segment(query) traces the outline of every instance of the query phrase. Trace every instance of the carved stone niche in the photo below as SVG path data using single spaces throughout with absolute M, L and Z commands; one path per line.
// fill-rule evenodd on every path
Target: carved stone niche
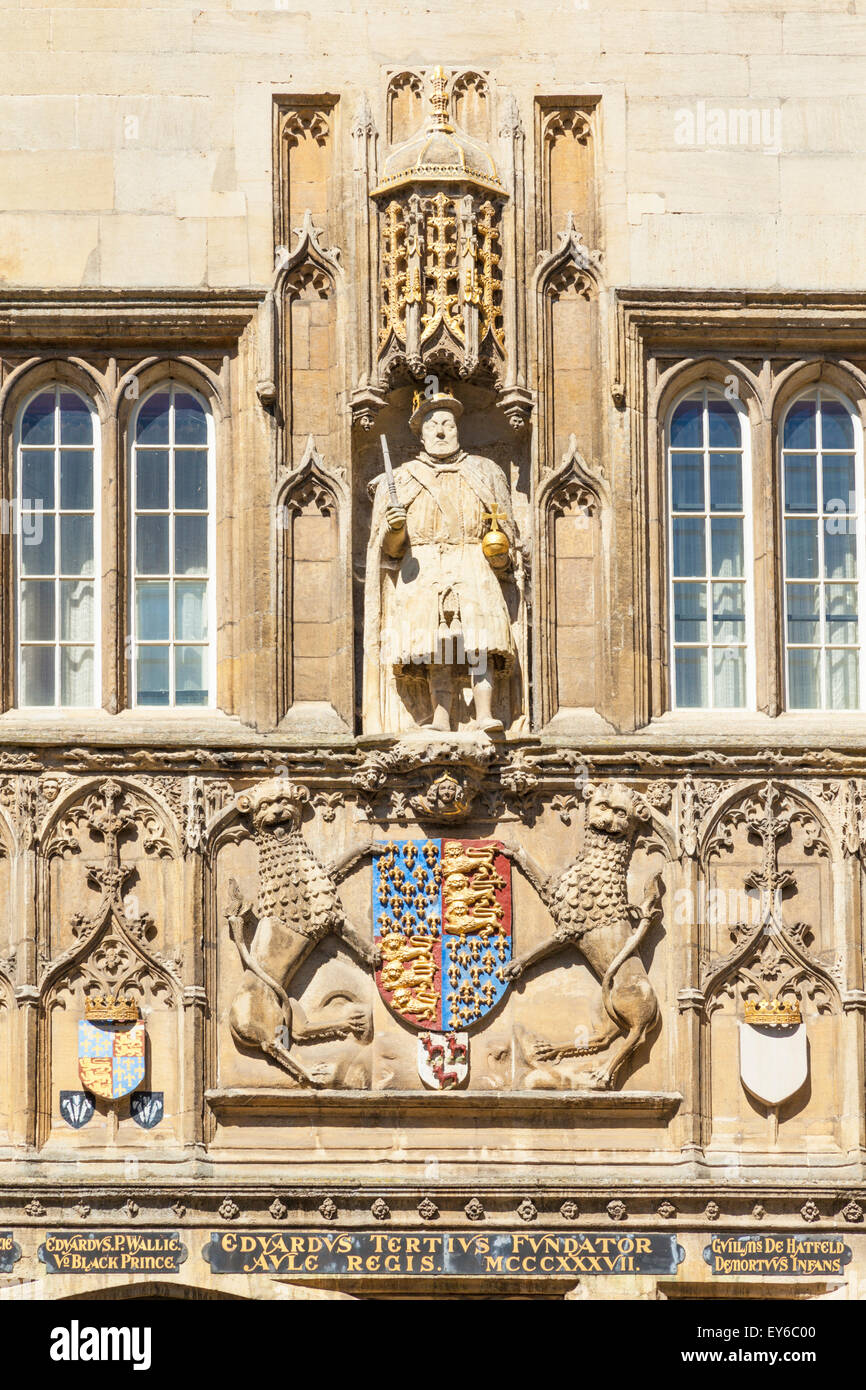
M 537 610 L 540 616 L 536 638 L 536 668 L 540 674 L 536 697 L 540 706 L 534 711 L 536 720 L 545 725 L 558 716 L 560 721 L 572 712 L 604 709 L 608 630 L 604 555 L 610 551 L 604 540 L 609 529 L 609 487 L 602 469 L 593 469 L 579 452 L 573 435 L 560 467 L 543 481 L 538 494 L 539 565 L 536 577 L 540 592 Z
M 278 700 L 281 714 L 289 722 L 300 721 L 305 727 L 342 732 L 351 727 L 352 714 L 351 649 L 351 597 L 347 534 L 348 496 L 343 470 L 330 468 L 318 452 L 311 434 L 303 459 L 279 490 L 277 511 L 281 544 L 278 559 L 281 626 Z
M 489 97 L 486 80 L 478 74 L 449 75 L 437 67 L 430 83 L 430 108 L 427 120 L 387 154 L 378 186 L 371 192 L 379 213 L 380 261 L 380 325 L 376 352 L 380 380 L 385 387 L 441 370 L 499 385 L 503 383 L 506 348 L 503 309 L 503 208 L 508 196 L 486 143 L 455 123 L 452 106 L 489 131 Z M 389 92 L 389 124 L 395 137 L 406 128 L 416 108 L 422 75 L 414 72 L 392 80 Z
M 706 1140 L 724 1148 L 736 1146 L 746 1163 L 748 1150 L 769 1147 L 829 1152 L 846 1147 L 854 1138 L 846 1119 L 854 1076 L 846 1060 L 842 960 L 850 904 L 845 904 L 843 884 L 833 865 L 827 823 L 817 803 L 799 789 L 769 781 L 762 785 L 742 786 L 727 794 L 707 827 L 699 847 L 702 881 L 697 914 L 701 941 L 702 1066 L 708 1082 L 709 1113 L 705 1116 Z M 740 1080 L 738 1027 L 744 1022 L 746 1005 L 774 1003 L 798 1008 L 807 1034 L 810 1076 L 800 1090 L 779 1104 L 773 1129 L 769 1109 L 749 1095 Z

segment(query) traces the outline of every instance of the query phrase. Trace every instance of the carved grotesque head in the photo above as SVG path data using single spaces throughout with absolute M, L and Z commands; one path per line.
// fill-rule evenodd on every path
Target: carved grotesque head
M 640 823 L 649 819 L 649 809 L 641 796 L 622 784 L 614 783 L 605 783 L 585 791 L 588 797 L 587 824 L 594 830 L 616 838 L 631 837 Z
M 269 779 L 258 786 L 238 795 L 237 804 L 240 811 L 251 816 L 256 830 L 269 830 L 288 823 L 291 829 L 297 829 L 300 825 L 304 805 L 308 799 L 307 789 L 292 783 L 288 778 L 276 777 Z

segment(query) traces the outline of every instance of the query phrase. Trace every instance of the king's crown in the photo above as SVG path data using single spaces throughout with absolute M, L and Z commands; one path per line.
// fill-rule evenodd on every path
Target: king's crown
M 796 1000 L 786 1002 L 777 998 L 773 1000 L 745 1001 L 745 1020 L 747 1024 L 775 1027 L 796 1025 L 802 1023 L 802 1018 L 799 1004 Z
M 139 1017 L 139 1009 L 131 995 L 122 996 L 118 990 L 113 993 L 95 994 L 87 997 L 85 1001 L 85 1016 L 88 1021 L 97 1022 L 124 1022 L 137 1021 Z

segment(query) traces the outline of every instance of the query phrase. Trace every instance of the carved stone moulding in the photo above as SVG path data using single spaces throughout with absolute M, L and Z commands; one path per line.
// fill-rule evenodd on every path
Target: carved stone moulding
M 572 1174 L 567 1182 L 533 1181 L 530 1194 L 515 1181 L 430 1184 L 429 1178 L 410 1183 L 359 1183 L 346 1178 L 334 1182 L 323 1199 L 323 1186 L 280 1181 L 278 1194 L 266 1179 L 235 1186 L 229 1194 L 215 1182 L 196 1180 L 180 1188 L 126 1180 L 79 1191 L 60 1184 L 42 1184 L 37 1196 L 23 1186 L 0 1191 L 0 1221 L 9 1227 L 56 1228 L 135 1223 L 136 1227 L 204 1230 L 241 1223 L 245 1228 L 293 1227 L 321 1229 L 324 1222 L 336 1229 L 370 1227 L 382 1223 L 405 1229 L 457 1227 L 518 1230 L 525 1227 L 595 1230 L 622 1223 L 626 1230 L 652 1228 L 711 1234 L 721 1230 L 789 1229 L 802 1231 L 804 1223 L 846 1239 L 863 1220 L 864 1194 L 862 1186 L 751 1186 L 704 1181 L 665 1187 L 657 1176 L 650 1183 L 619 1184 L 612 1197 L 610 1187 Z

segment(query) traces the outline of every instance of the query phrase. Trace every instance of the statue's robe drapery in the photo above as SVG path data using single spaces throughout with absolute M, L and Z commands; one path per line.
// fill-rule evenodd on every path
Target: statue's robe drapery
M 407 508 L 408 543 L 402 556 L 393 560 L 383 551 L 390 498 L 384 474 L 372 483 L 373 512 L 365 578 L 364 728 L 366 732 L 400 732 L 425 722 L 431 716 L 426 675 L 432 659 L 466 660 L 469 669 L 487 663 L 497 680 L 505 725 L 513 725 L 520 712 L 519 644 L 518 599 L 512 574 L 495 571 L 482 552 L 481 539 L 491 529 L 489 515 L 495 507 L 501 517 L 496 526 L 508 537 L 513 557 L 518 541 L 506 478 L 492 459 L 460 453 L 453 461 L 434 460 L 423 454 L 394 470 L 398 502 Z M 469 722 L 465 705 L 460 712 L 461 723 Z

